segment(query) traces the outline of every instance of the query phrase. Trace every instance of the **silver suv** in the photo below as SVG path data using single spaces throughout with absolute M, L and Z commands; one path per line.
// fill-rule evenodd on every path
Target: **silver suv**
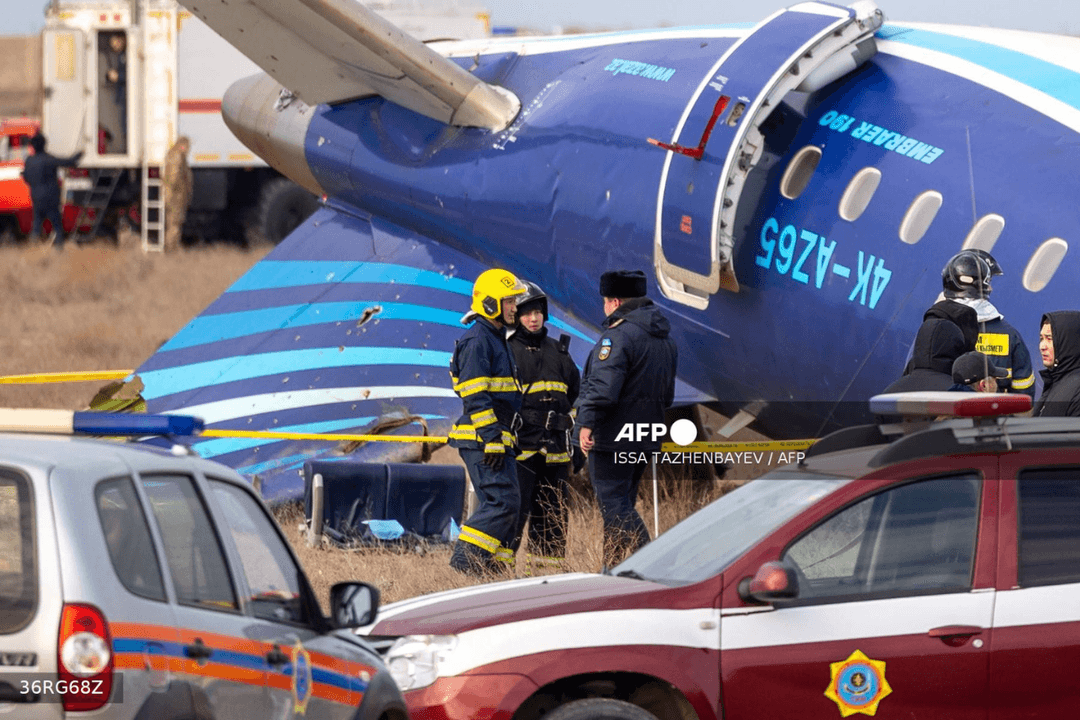
M 0 433 L 0 714 L 8 718 L 64 717 L 68 712 L 95 710 L 94 717 L 123 718 L 333 718 L 364 720 L 409 720 L 401 695 L 376 653 L 347 629 L 372 622 L 377 612 L 378 591 L 363 583 L 340 583 L 331 591 L 332 618 L 324 618 L 296 557 L 258 496 L 239 475 L 224 466 L 188 455 L 182 447 L 167 449 L 73 437 Z

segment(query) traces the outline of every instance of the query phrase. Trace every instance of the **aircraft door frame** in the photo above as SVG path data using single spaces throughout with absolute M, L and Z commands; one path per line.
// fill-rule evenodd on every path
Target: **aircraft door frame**
M 761 155 L 764 143 L 759 127 L 788 92 L 796 89 L 812 92 L 858 67 L 876 52 L 872 34 L 881 26 L 883 16 L 873 3 L 859 3 L 855 9 L 813 2 L 775 13 L 730 47 L 705 76 L 687 105 L 670 142 L 649 141 L 667 151 L 658 189 L 654 247 L 654 269 L 664 296 L 704 310 L 711 295 L 722 288 L 737 293 L 739 286 L 733 268 L 737 208 L 745 180 Z M 720 156 L 706 151 L 727 151 L 720 166 Z M 707 245 L 698 239 L 707 231 Z

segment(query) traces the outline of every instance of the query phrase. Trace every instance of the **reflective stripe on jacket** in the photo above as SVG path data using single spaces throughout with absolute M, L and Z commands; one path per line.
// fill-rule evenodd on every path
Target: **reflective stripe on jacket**
M 463 400 L 463 413 L 449 431 L 449 445 L 460 448 L 481 449 L 489 453 L 512 453 L 514 446 L 512 427 L 513 419 L 521 404 L 521 391 L 517 381 L 515 364 L 504 335 L 504 331 L 483 318 L 478 318 L 456 343 L 450 366 L 450 372 L 454 390 Z
M 573 423 L 570 419 L 573 403 L 578 396 L 581 375 L 569 354 L 561 349 L 557 341 L 548 336 L 547 327 L 542 327 L 538 333 L 530 333 L 519 327 L 509 340 L 524 393 L 520 411 L 524 422 L 518 433 L 519 446 L 522 450 L 519 461 L 538 453 L 545 454 L 548 463 L 570 462 L 568 432 Z

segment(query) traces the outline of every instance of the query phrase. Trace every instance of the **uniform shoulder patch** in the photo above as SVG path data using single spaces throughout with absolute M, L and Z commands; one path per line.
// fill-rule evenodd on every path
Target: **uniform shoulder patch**
M 601 346 L 598 355 L 598 360 L 606 360 L 610 355 L 612 347 L 612 340 L 606 337 L 601 339 L 600 344 Z

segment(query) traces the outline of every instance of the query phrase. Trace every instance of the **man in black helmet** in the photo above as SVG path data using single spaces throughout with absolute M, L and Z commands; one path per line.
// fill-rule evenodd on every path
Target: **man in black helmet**
M 959 252 L 948 261 L 942 271 L 943 297 L 968 306 L 976 311 L 980 325 L 978 340 L 975 349 L 989 357 L 995 366 L 1005 370 L 1009 375 L 998 383 L 1003 392 L 1024 393 L 1034 398 L 1035 392 L 1035 377 L 1029 352 L 1019 333 L 1003 316 L 989 300 L 992 276 L 1004 275 L 1001 267 L 989 252 L 979 249 L 972 249 Z
M 534 283 L 525 281 L 526 292 L 517 298 L 517 325 L 509 340 L 516 364 L 523 395 L 520 413 L 522 424 L 518 432 L 517 476 L 521 493 L 521 509 L 515 539 L 510 547 L 516 552 L 520 544 L 525 523 L 528 522 L 528 554 L 525 560 L 530 568 L 546 566 L 561 567 L 565 559 L 567 514 L 566 495 L 571 459 L 570 431 L 573 426 L 572 407 L 579 393 L 580 374 L 568 352 L 570 337 L 564 333 L 557 341 L 548 335 L 548 299 L 542 289 Z
M 604 273 L 599 282 L 605 310 L 604 332 L 589 357 L 585 368 L 580 396 L 576 404 L 581 449 L 588 454 L 589 473 L 599 503 L 604 526 L 604 565 L 611 567 L 650 541 L 648 531 L 635 506 L 639 483 L 647 463 L 619 461 L 630 455 L 637 457 L 659 449 L 661 442 L 650 437 L 626 440 L 626 428 L 663 423 L 666 409 L 673 403 L 677 364 L 677 348 L 670 336 L 670 323 L 659 309 L 646 295 L 646 279 L 643 272 L 621 270 Z

